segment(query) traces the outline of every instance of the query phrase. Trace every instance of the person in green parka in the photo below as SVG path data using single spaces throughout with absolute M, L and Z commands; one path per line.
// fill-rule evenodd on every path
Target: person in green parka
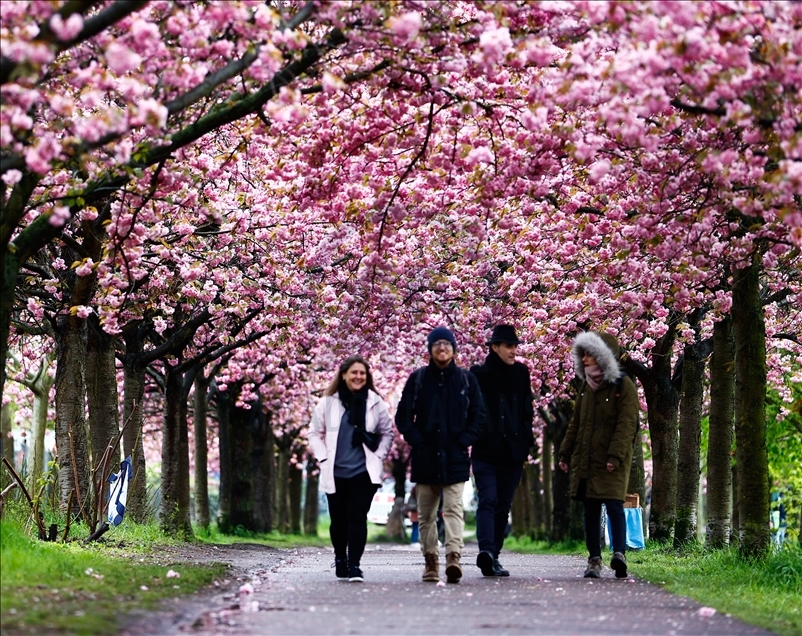
M 559 451 L 559 467 L 566 472 L 570 469 L 570 494 L 573 499 L 583 501 L 586 544 L 589 553 L 588 566 L 584 574 L 585 578 L 599 578 L 602 570 L 601 549 L 601 510 L 604 503 L 610 520 L 613 554 L 610 564 L 617 578 L 627 578 L 626 551 L 626 523 L 623 505 L 629 480 L 639 408 L 637 390 L 634 384 L 623 372 L 619 364 L 619 346 L 615 337 L 607 333 L 583 332 L 576 337 L 572 349 L 575 372 L 582 384 L 577 397 L 573 416 Z

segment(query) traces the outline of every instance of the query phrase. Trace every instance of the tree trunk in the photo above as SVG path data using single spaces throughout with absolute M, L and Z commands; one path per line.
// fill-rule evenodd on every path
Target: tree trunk
M 189 538 L 193 536 L 190 518 L 188 487 L 188 457 L 182 457 L 188 450 L 186 419 L 181 423 L 182 413 L 186 413 L 186 407 L 182 408 L 183 394 L 183 374 L 175 372 L 168 367 L 165 380 L 165 398 L 163 426 L 162 431 L 160 528 L 166 533 L 172 535 L 177 534 Z M 186 471 L 186 478 L 181 474 Z
M 36 493 L 36 482 L 43 474 L 45 470 L 44 462 L 45 454 L 45 440 L 47 424 L 48 410 L 50 402 L 50 390 L 54 383 L 54 378 L 47 373 L 53 358 L 50 354 L 46 354 L 42 359 L 37 373 L 31 378 L 26 378 L 24 382 L 33 394 L 32 419 L 32 430 L 30 446 L 30 458 L 28 462 L 28 488 L 30 493 Z
M 735 376 L 736 382 L 735 425 L 736 456 L 738 467 L 738 492 L 740 516 L 741 553 L 747 556 L 763 556 L 770 546 L 769 514 L 769 484 L 765 426 L 766 360 L 765 327 L 759 289 L 760 254 L 756 253 L 749 267 L 734 271 L 732 311 L 735 345 Z
M 217 524 L 220 531 L 225 534 L 231 533 L 233 529 L 231 522 L 233 471 L 233 443 L 230 418 L 231 414 L 231 401 L 227 392 L 221 391 L 215 389 L 214 396 L 216 407 L 218 427 L 219 445 L 220 479 L 219 487 Z
M 252 420 L 254 416 L 254 408 L 246 409 L 235 405 L 235 398 L 239 391 L 238 385 L 234 391 L 230 386 L 228 399 L 232 405 L 230 412 L 231 455 L 231 498 L 229 519 L 225 525 L 233 532 L 239 527 L 252 531 L 254 527 L 253 471 L 252 463 L 253 455 Z
M 272 412 L 263 413 L 261 403 L 253 407 L 254 417 L 251 425 L 253 449 L 252 453 L 253 461 L 252 472 L 254 529 L 259 532 L 271 532 L 274 524 L 273 507 L 275 449 L 272 422 Z
M 678 416 L 679 396 L 671 377 L 672 367 L 671 352 L 676 335 L 676 322 L 672 319 L 669 323 L 669 329 L 656 345 L 651 355 L 652 367 L 648 372 L 638 375 L 646 397 L 648 418 L 652 446 L 653 468 L 653 479 L 649 526 L 649 536 L 659 542 L 671 541 L 676 520 L 678 441 Z
M 282 438 L 281 442 L 277 442 L 278 450 L 276 484 L 276 529 L 283 534 L 288 534 L 290 530 L 289 505 L 289 494 L 288 490 L 289 482 L 290 458 L 289 443 Z
M 511 531 L 512 535 L 517 537 L 530 536 L 536 531 L 533 516 L 532 485 L 531 479 L 532 475 L 528 464 L 526 468 L 523 472 L 521 479 L 515 491 L 511 508 Z
M 638 493 L 640 505 L 644 512 L 642 517 L 644 536 L 648 536 L 648 520 L 645 514 L 646 494 L 644 456 L 642 433 L 638 431 L 633 448 L 633 455 L 627 493 Z
M 196 374 L 194 380 L 194 402 L 193 406 L 194 446 L 194 499 L 195 521 L 198 526 L 205 529 L 209 527 L 210 521 L 208 490 L 208 470 L 207 411 L 208 407 L 207 394 L 209 383 L 201 367 Z
M 103 332 L 98 320 L 94 316 L 89 318 L 87 341 L 86 376 L 88 411 L 88 421 L 93 467 L 98 466 L 108 446 L 114 442 L 119 434 L 119 413 L 116 374 L 116 364 L 113 338 Z M 113 454 L 109 465 L 114 473 L 118 470 L 121 458 L 119 445 Z
M 543 475 L 542 479 L 543 493 L 542 518 L 546 537 L 551 536 L 551 528 L 553 505 L 553 490 L 552 486 L 553 482 L 554 462 L 552 447 L 551 435 L 548 428 L 544 428 L 543 445 L 542 469 Z
M 559 469 L 553 471 L 553 503 L 550 539 L 555 542 L 563 541 L 569 538 L 571 534 L 571 519 L 572 509 L 570 495 L 570 474 Z M 558 419 L 554 418 L 555 432 L 553 439 L 554 458 L 558 460 L 559 448 L 567 431 L 568 412 Z
M 290 533 L 298 535 L 301 534 L 301 520 L 303 480 L 303 472 L 301 463 L 294 463 L 289 465 L 288 480 L 289 512 L 290 512 Z
M 16 405 L 9 402 L 0 406 L 0 455 L 7 460 L 14 467 L 14 446 L 12 434 L 12 423 L 16 409 Z
M 704 394 L 704 361 L 701 355 L 699 343 L 684 347 L 684 358 L 682 369 L 679 433 L 680 437 L 677 470 L 677 518 L 675 526 L 674 546 L 677 547 L 694 541 L 697 537 L 700 477 L 701 473 L 700 458 L 702 406 Z
M 318 536 L 319 500 L 319 464 L 317 460 L 310 455 L 307 460 L 306 471 L 306 493 L 304 505 L 304 511 L 303 530 L 304 534 L 311 536 Z
M 145 367 L 138 362 L 144 348 L 138 327 L 125 331 L 124 338 L 126 351 L 123 360 L 124 382 L 123 415 L 123 455 L 132 457 L 132 479 L 129 485 L 126 510 L 126 515 L 138 523 L 145 523 L 149 518 L 147 491 L 147 478 L 143 439 L 143 411 L 142 407 L 145 385 Z
M 73 316 L 60 317 L 57 332 L 57 362 L 55 383 L 56 429 L 56 443 L 58 451 L 58 483 L 60 510 L 65 513 L 71 490 L 75 492 L 75 505 L 72 511 L 83 511 L 87 513 L 91 505 L 89 453 L 86 426 L 86 416 L 84 363 L 86 358 L 86 321 Z
M 404 523 L 404 504 L 406 492 L 406 472 L 407 462 L 402 460 L 400 456 L 392 460 L 392 475 L 395 481 L 395 492 L 394 505 L 388 516 L 388 520 L 385 529 L 385 534 L 389 539 L 401 542 L 406 542 L 406 533 Z
M 714 324 L 713 351 L 710 363 L 710 396 L 709 433 L 707 463 L 707 527 L 706 546 L 712 549 L 726 547 L 729 543 L 731 528 L 732 486 L 732 444 L 733 436 L 735 380 L 734 371 L 734 345 L 732 320 L 729 316 Z

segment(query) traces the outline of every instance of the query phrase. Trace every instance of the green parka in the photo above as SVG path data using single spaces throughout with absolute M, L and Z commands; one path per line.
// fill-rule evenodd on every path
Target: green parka
M 581 478 L 586 480 L 585 497 L 595 499 L 614 499 L 624 501 L 629 480 L 633 450 L 633 442 L 637 429 L 639 407 L 636 387 L 632 381 L 622 373 L 618 362 L 619 348 L 616 339 L 609 334 L 585 332 L 578 335 L 572 350 L 577 377 L 584 380 L 575 404 L 574 414 L 560 448 L 559 458 L 570 465 L 570 493 L 573 499 L 577 497 Z M 582 362 L 582 351 L 588 351 L 597 361 L 604 374 L 604 380 L 595 393 L 587 383 Z M 608 462 L 617 467 L 609 473 L 606 466 Z

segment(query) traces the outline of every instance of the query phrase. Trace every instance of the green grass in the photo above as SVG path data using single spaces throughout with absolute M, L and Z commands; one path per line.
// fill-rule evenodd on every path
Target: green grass
M 236 530 L 234 534 L 222 534 L 215 525 L 208 529 L 195 528 L 195 536 L 198 541 L 203 543 L 228 545 L 242 543 L 258 544 L 280 549 L 292 548 L 302 546 L 322 547 L 330 545 L 328 538 L 328 524 L 323 529 L 319 524 L 317 536 L 298 534 L 282 534 L 276 531 L 268 533 L 256 533 L 241 529 Z
M 637 576 L 660 586 L 673 593 L 689 597 L 722 613 L 730 614 L 750 624 L 757 625 L 782 635 L 792 636 L 802 633 L 802 550 L 798 547 L 789 546 L 784 550 L 773 553 L 761 561 L 748 561 L 739 556 L 737 550 L 715 551 L 708 552 L 698 545 L 679 552 L 649 545 L 645 551 L 628 553 L 629 570 Z
M 159 545 L 175 543 L 151 527 L 130 524 L 125 532 L 115 532 L 114 540 L 86 545 L 81 542 L 51 543 L 30 539 L 20 526 L 12 521 L 1 521 L 0 526 L 0 617 L 4 632 L 22 634 L 56 633 L 71 634 L 97 634 L 114 632 L 117 612 L 140 608 L 153 608 L 163 599 L 193 593 L 222 575 L 226 568 L 221 564 L 202 566 L 173 565 L 173 569 L 180 573 L 180 578 L 167 578 L 166 574 L 171 568 L 169 563 L 155 564 L 144 555 L 158 552 Z

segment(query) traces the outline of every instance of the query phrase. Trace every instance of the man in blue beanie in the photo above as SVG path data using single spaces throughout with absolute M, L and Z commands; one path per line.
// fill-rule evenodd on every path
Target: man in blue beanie
M 462 576 L 460 561 L 464 526 L 462 497 L 465 483 L 470 477 L 470 462 L 468 450 L 485 426 L 486 413 L 483 398 L 476 378 L 454 362 L 457 345 L 454 335 L 448 328 L 441 326 L 430 331 L 427 339 L 430 363 L 412 373 L 406 382 L 396 413 L 396 426 L 411 448 L 411 481 L 417 484 L 417 494 L 421 548 L 425 561 L 423 582 L 439 582 L 439 557 L 436 518 L 441 496 L 443 500 L 443 517 L 445 526 L 446 578 L 449 583 L 458 583 Z

